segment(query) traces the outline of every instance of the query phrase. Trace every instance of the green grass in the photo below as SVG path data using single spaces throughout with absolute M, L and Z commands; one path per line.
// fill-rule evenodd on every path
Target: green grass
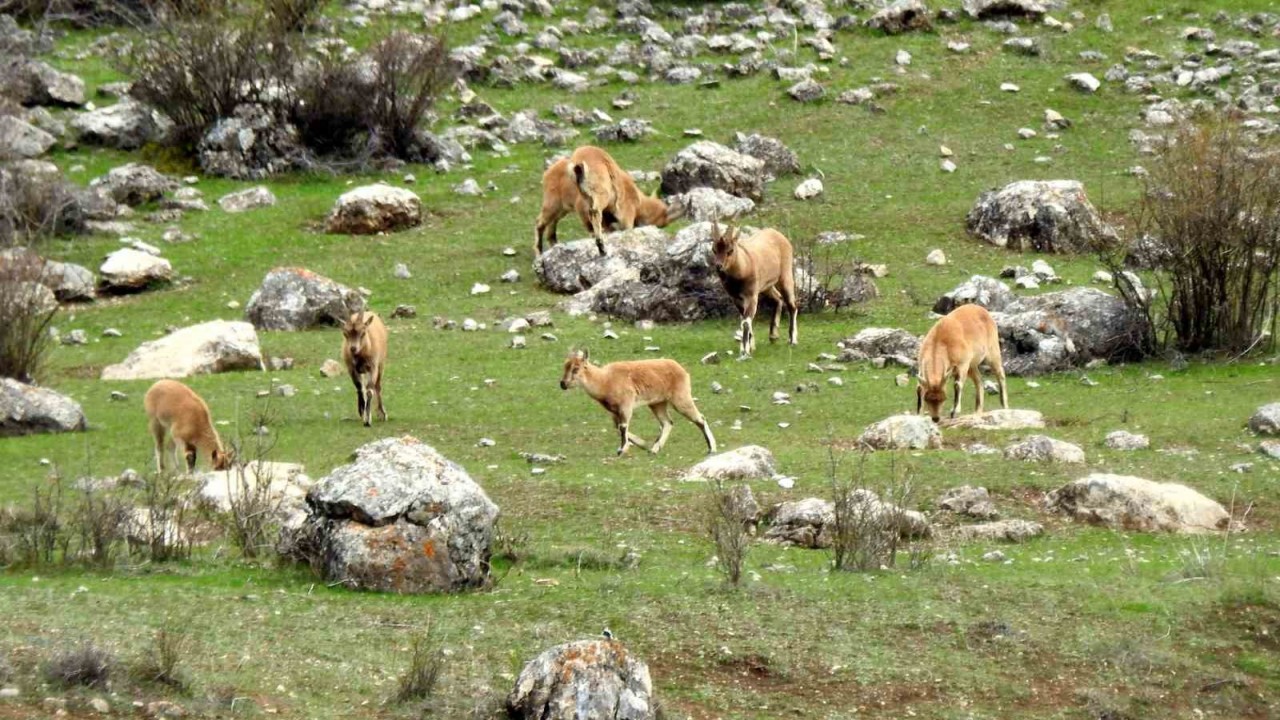
M 55 348 L 47 383 L 81 401 L 92 425 L 88 433 L 0 440 L 0 501 L 22 502 L 54 464 L 70 477 L 146 469 L 152 452 L 140 401 L 149 382 L 101 382 L 98 372 L 169 326 L 237 317 L 270 267 L 297 264 L 372 293 L 372 306 L 386 316 L 397 303 L 416 304 L 419 319 L 393 321 L 385 394 L 390 423 L 360 427 L 348 381 L 320 377 L 319 364 L 339 353 L 338 332 L 261 333 L 264 355 L 294 357 L 294 370 L 191 378 L 229 435 L 263 402 L 254 396 L 278 381 L 298 388 L 295 398 L 277 398 L 274 459 L 304 463 L 317 479 L 376 437 L 413 434 L 463 465 L 500 505 L 506 532 L 528 537 L 522 564 L 498 563 L 493 591 L 446 597 L 372 595 L 331 588 L 302 569 L 240 563 L 226 542 L 216 542 L 187 564 L 122 564 L 111 573 L 15 570 L 0 575 L 0 650 L 16 657 L 24 697 L 0 708 L 0 717 L 39 717 L 42 691 L 22 674 L 23 662 L 89 636 L 127 658 L 143 652 L 157 627 L 177 625 L 193 638 L 190 709 L 210 716 L 400 717 L 411 710 L 384 705 L 409 657 L 409 640 L 430 614 L 449 653 L 439 717 L 478 716 L 509 690 L 523 662 L 553 644 L 611 630 L 647 662 L 668 711 L 693 718 L 863 717 L 1012 718 L 1158 717 L 1268 717 L 1280 701 L 1276 664 L 1277 464 L 1239 446 L 1253 441 L 1243 423 L 1256 406 L 1280 395 L 1274 365 L 1197 361 L 1180 370 L 1160 361 L 1088 370 L 1097 387 L 1083 386 L 1077 372 L 1011 382 L 1012 403 L 1044 412 L 1052 435 L 1086 448 L 1087 468 L 1022 465 L 959 450 L 974 440 L 1001 446 L 1020 434 L 947 433 L 945 450 L 905 454 L 923 509 L 946 487 L 970 482 L 990 488 L 1004 516 L 1045 519 L 1049 537 L 1003 549 L 1011 564 L 984 563 L 985 544 L 941 549 L 925 570 L 860 574 L 830 573 L 825 553 L 756 544 L 744 590 L 728 591 L 707 561 L 713 553 L 697 516 L 706 489 L 675 481 L 704 452 L 700 433 L 680 419 L 662 456 L 612 457 L 615 434 L 606 415 L 582 393 L 557 387 L 565 349 L 588 344 L 599 361 L 640 357 L 649 344 L 690 367 L 698 402 L 725 448 L 751 443 L 770 447 L 797 487 L 755 486 L 761 505 L 827 493 L 828 451 L 834 446 L 842 474 L 859 462 L 848 449 L 866 424 L 914 406 L 914 391 L 894 385 L 896 370 L 851 364 L 836 388 L 804 366 L 865 326 L 899 326 L 925 332 L 933 299 L 969 276 L 1032 260 L 967 239 L 962 218 L 980 191 L 1020 178 L 1073 178 L 1106 210 L 1123 212 L 1139 190 L 1123 169 L 1142 162 L 1126 139 L 1142 101 L 1108 84 L 1094 97 L 1070 91 L 1061 76 L 1083 68 L 1099 76 L 1132 45 L 1165 54 L 1183 47 L 1177 11 L 1150 25 L 1138 21 L 1165 5 L 1147 2 L 1074 2 L 1089 18 L 1072 34 L 1024 27 L 1047 43 L 1045 59 L 1018 58 L 999 49 L 1003 38 L 969 22 L 918 35 L 886 39 L 860 30 L 836 35 L 842 58 L 822 80 L 831 94 L 881 79 L 901 85 L 881 115 L 831 102 L 798 106 L 772 78 L 726 81 L 716 90 L 641 84 L 628 114 L 609 107 L 621 84 L 571 96 L 542 86 L 475 90 L 504 113 L 568 102 L 652 120 L 659 133 L 641 143 L 608 148 L 625 167 L 659 170 L 691 126 L 724 143 L 738 130 L 780 137 L 825 178 L 826 195 L 808 204 L 790 198 L 796 179 L 775 181 L 752 222 L 802 240 L 826 229 L 863 233 L 850 252 L 891 268 L 878 300 L 848 313 L 801 316 L 799 348 L 762 345 L 754 360 L 700 367 L 697 357 L 735 347 L 731 319 L 639 330 L 615 321 L 620 340 L 602 340 L 602 323 L 555 314 L 557 341 L 511 351 L 497 321 L 560 302 L 533 282 L 529 250 L 546 148 L 515 145 L 509 158 L 476 151 L 474 168 L 438 176 L 422 166 L 366 177 L 296 177 L 271 180 L 279 205 L 241 215 L 189 214 L 180 226 L 200 239 L 163 249 L 185 281 L 177 288 L 68 308 L 55 322 L 62 331 L 85 329 L 90 344 Z M 1038 495 L 1094 469 L 1183 482 L 1249 515 L 1250 533 L 1226 540 L 1134 535 L 1077 527 L 1039 514 Z M 420 228 L 383 238 L 323 236 L 317 225 L 346 185 L 399 177 L 412 171 L 430 219 Z M 83 182 L 137 156 L 79 147 L 54 158 Z M 62 41 L 59 63 L 95 84 L 119 78 L 98 59 L 71 60 L 93 37 L 73 34 Z M 94 267 L 118 240 L 96 237 L 54 242 L 48 254 Z M 1101 439 L 1118 428 L 1148 434 L 1154 448 L 1193 448 L 1197 454 L 1108 451 Z M 1182 578 L 1191 548 L 1226 552 L 1216 577 Z M 1086 284 L 1098 264 L 1088 258 L 1046 258 L 1069 283 Z M 433 330 L 432 316 L 478 319 L 492 329 L 476 333 Z M 483 198 L 459 198 L 450 188 L 467 176 L 500 188 Z M 534 476 L 520 451 L 564 454 L 566 460 Z M 1039 127 L 1048 106 L 1076 124 L 1052 140 Z M 207 200 L 250 184 L 202 178 Z M 959 172 L 945 176 L 936 166 L 942 143 L 955 150 Z M 1258 3 L 1221 0 L 1197 12 L 1259 10 Z M 139 222 L 139 238 L 158 244 L 163 227 Z M 898 47 L 915 57 L 903 76 L 891 64 Z M 951 264 L 926 268 L 924 255 L 943 247 Z M 1092 18 L 1105 9 L 1118 32 L 1095 31 Z M 974 43 L 968 56 L 945 51 L 952 37 Z M 632 429 L 651 437 L 657 426 L 642 412 Z M 1079 62 L 1083 48 L 1104 51 L 1107 63 Z M 477 35 L 481 20 L 454 31 L 457 43 Z M 870 457 L 869 472 L 887 474 L 890 457 Z M 635 570 L 618 562 L 629 549 L 643 555 Z M 515 286 L 496 282 L 512 266 L 523 275 Z M 394 262 L 408 263 L 413 279 L 393 279 Z M 121 698 L 156 697 L 153 689 L 126 688 Z M 793 405 L 771 405 L 776 390 L 793 392 Z M 1034 141 L 1016 139 L 1022 125 L 1041 131 Z M 468 295 L 475 281 L 494 286 L 489 295 Z M 1241 460 L 1255 463 L 1250 474 L 1227 471 Z M 613 46 L 608 36 L 566 42 Z M 998 92 L 1003 80 L 1020 84 L 1018 95 Z

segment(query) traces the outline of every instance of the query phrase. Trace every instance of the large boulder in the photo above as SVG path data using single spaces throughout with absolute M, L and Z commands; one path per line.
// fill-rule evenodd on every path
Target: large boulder
M 699 141 L 678 152 L 662 171 L 661 193 L 665 196 L 682 193 L 701 186 L 716 188 L 737 196 L 748 198 L 757 203 L 763 199 L 766 166 L 764 161 L 710 141 Z
M 757 445 L 749 445 L 707 457 L 686 471 L 681 477 L 681 481 L 742 481 L 770 479 L 777 475 L 777 465 L 773 455 L 768 449 Z
M 308 539 L 302 543 L 281 541 L 283 546 L 294 548 L 295 556 L 312 563 L 326 579 L 358 589 L 404 593 L 450 592 L 483 585 L 488 580 L 489 560 L 498 508 L 464 469 L 414 437 L 405 437 L 376 440 L 357 449 L 354 462 L 337 468 L 316 483 L 307 495 L 309 513 L 302 527 L 293 532 Z
M 900 364 L 907 366 L 914 366 L 922 339 L 903 329 L 871 327 L 862 329 L 854 336 L 837 343 L 842 352 L 839 358 L 841 362 L 850 362 L 866 360 L 874 358 L 892 358 Z
M 1259 407 L 1248 421 L 1248 428 L 1255 433 L 1262 435 L 1280 435 L 1280 403 L 1272 403 Z
M 244 322 L 215 320 L 177 330 L 159 339 L 143 343 L 122 362 L 103 369 L 102 380 L 126 380 L 176 378 L 246 369 L 265 370 L 256 332 L 251 324 Z
M 410 190 L 383 184 L 375 184 L 356 188 L 341 195 L 326 219 L 325 227 L 326 233 L 363 235 L 397 231 L 419 225 L 422 220 L 422 208 L 420 198 Z
M 131 248 L 121 248 L 108 255 L 99 269 L 99 287 L 102 292 L 114 294 L 132 293 L 171 282 L 173 277 L 173 268 L 168 260 L 152 254 Z
M 48 389 L 26 384 L 10 378 L 1 378 L 0 383 L 0 436 L 7 436 L 40 433 L 79 431 L 86 430 L 87 422 L 80 405 L 70 398 Z
M 764 170 L 769 178 L 773 178 L 801 173 L 801 167 L 797 154 L 776 138 L 765 136 L 755 133 L 749 134 L 735 133 L 735 150 L 739 153 L 759 159 L 764 163 Z
M 364 309 L 364 299 L 359 293 L 328 278 L 302 268 L 281 266 L 270 271 L 259 288 L 250 297 L 245 312 L 246 317 L 257 329 L 270 330 L 299 331 L 322 326 L 341 326 L 353 313 Z
M 1219 531 L 1228 528 L 1231 518 L 1222 505 L 1181 484 L 1156 482 L 1136 477 L 1101 473 L 1095 473 L 1058 488 L 1046 495 L 1045 504 L 1049 510 L 1065 514 L 1079 521 L 1130 531 L 1196 533 Z
M 875 13 L 864 24 L 868 27 L 881 30 L 887 34 L 894 35 L 917 30 L 929 30 L 932 26 L 929 9 L 922 0 L 895 0 Z
M 970 525 L 960 525 L 947 532 L 947 540 L 962 542 L 975 541 L 988 541 L 1020 543 L 1043 534 L 1045 529 L 1041 523 L 1019 519 L 1004 520 Z
M 1082 366 L 1095 359 L 1110 360 L 1131 360 L 1141 356 L 1147 330 L 1144 319 L 1121 299 L 1095 288 L 1077 287 L 1062 291 L 1022 298 L 1016 303 L 993 315 L 1001 338 L 1002 358 L 1006 373 L 1013 375 L 1034 375 Z
M 997 409 L 961 416 L 951 419 L 944 419 L 940 424 L 945 428 L 989 430 L 1009 430 L 1040 429 L 1046 426 L 1043 416 L 1039 411 L 1022 409 Z
M 753 212 L 756 204 L 750 199 L 735 196 L 718 189 L 707 187 L 696 187 L 684 193 L 667 197 L 666 201 L 669 207 L 677 211 L 681 217 L 693 222 L 709 222 L 738 217 Z
M 933 307 L 933 312 L 944 315 L 964 304 L 977 304 L 993 312 L 1001 311 L 1018 301 L 1018 297 L 1011 291 L 1008 285 L 994 278 L 974 274 L 971 278 L 939 298 Z
M 21 100 L 24 105 L 44 105 L 74 107 L 85 104 L 85 85 L 82 79 L 72 74 L 59 71 L 43 61 L 29 61 L 21 71 L 25 75 L 27 95 Z
M 124 150 L 134 150 L 150 143 L 160 143 L 166 139 L 173 126 L 167 118 L 151 108 L 133 100 L 125 100 L 113 105 L 78 114 L 72 119 L 71 124 L 78 134 L 80 142 Z
M 91 180 L 91 186 L 105 192 L 117 203 L 134 206 L 160 199 L 167 192 L 174 190 L 178 187 L 178 183 L 150 166 L 137 163 L 131 163 L 111 169 L 106 175 Z
M 1017 181 L 999 189 L 982 193 L 967 216 L 967 228 L 970 233 L 994 245 L 1024 252 L 1030 250 L 1049 253 L 1085 253 L 1116 244 L 1118 237 L 1116 230 L 1105 222 L 1087 198 L 1082 184 L 1077 181 L 1057 180 L 1053 181 Z
M 6 115 L 0 115 L 0 160 L 23 159 L 36 158 L 46 153 L 56 142 L 56 138 L 49 133 L 17 117 Z
M 859 437 L 858 444 L 873 450 L 918 449 L 941 448 L 941 434 L 936 424 L 927 416 L 903 414 L 893 416 L 868 426 Z
M 1011 445 L 1004 450 L 1005 459 L 1035 462 L 1077 463 L 1085 463 L 1085 454 L 1079 446 L 1042 435 L 1033 435 L 1020 442 Z
M 291 123 L 278 117 L 263 106 L 255 104 L 241 104 L 234 109 L 231 116 L 219 119 L 206 133 L 199 143 L 197 150 L 200 167 L 206 174 L 243 180 L 255 180 L 289 171 L 306 169 L 310 164 L 296 127 Z
M 653 720 L 657 718 L 657 705 L 647 665 L 613 639 L 600 639 L 571 642 L 550 648 L 525 665 L 506 701 L 508 716 L 521 720 Z

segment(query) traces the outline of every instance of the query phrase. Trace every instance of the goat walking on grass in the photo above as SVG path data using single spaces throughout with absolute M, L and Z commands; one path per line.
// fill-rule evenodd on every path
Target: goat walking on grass
M 789 315 L 789 344 L 795 346 L 798 341 L 798 305 L 796 297 L 792 245 L 785 236 L 773 229 L 762 229 L 744 240 L 740 239 L 738 229 L 731 226 L 723 232 L 718 223 L 713 223 L 713 265 L 722 284 L 741 315 L 741 355 L 746 356 L 752 354 L 755 348 L 753 325 L 760 293 L 766 294 L 776 303 L 770 326 L 770 342 L 778 340 L 780 318 L 784 305 Z
M 985 361 L 997 377 L 1002 408 L 1008 409 L 1008 397 L 997 326 L 988 311 L 980 305 L 964 304 L 938 320 L 926 335 L 921 345 L 918 358 L 917 415 L 925 405 L 935 423 L 940 420 L 942 406 L 946 399 L 945 384 L 948 378 L 954 378 L 954 401 L 950 417 L 955 418 L 960 409 L 963 384 L 967 378 L 973 381 L 976 395 L 975 412 L 982 413 L 984 405 L 984 390 L 978 366 Z
M 569 353 L 565 362 L 560 387 L 565 390 L 578 386 L 611 413 L 620 436 L 618 455 L 623 455 L 631 444 L 645 448 L 647 443 L 628 431 L 635 406 L 649 406 L 661 426 L 660 435 L 649 450 L 655 454 L 659 452 L 667 440 L 673 424 L 668 411 L 670 406 L 700 428 L 710 453 L 716 452 L 716 443 L 706 420 L 698 410 L 692 398 L 690 375 L 680 364 L 671 359 L 657 359 L 617 362 L 599 366 L 590 362 L 588 350 Z
M 376 396 L 378 412 L 384 423 L 388 416 L 383 406 L 382 391 L 382 381 L 387 355 L 387 331 L 379 316 L 372 312 L 357 312 L 352 315 L 342 328 L 344 338 L 342 356 L 357 392 L 357 402 L 358 414 L 366 427 L 371 426 L 373 402 Z
M 166 471 L 166 457 L 170 455 L 176 468 L 182 467 L 177 457 L 180 444 L 188 472 L 193 470 L 200 452 L 207 454 L 214 470 L 224 470 L 230 467 L 233 458 L 223 447 L 219 436 L 212 423 L 209 408 L 203 399 L 182 382 L 166 379 L 155 382 L 144 395 L 144 408 L 148 417 L 150 430 L 154 439 L 157 470 L 162 473 Z

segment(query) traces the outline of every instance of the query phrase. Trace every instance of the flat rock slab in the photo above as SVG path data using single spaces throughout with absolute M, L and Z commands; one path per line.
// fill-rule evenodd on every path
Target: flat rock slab
M 1045 529 L 1041 523 L 1017 519 L 1011 519 L 972 525 L 963 525 L 953 528 L 948 534 L 948 539 L 963 542 L 981 540 L 1020 543 L 1043 534 Z
M 70 398 L 52 390 L 22 383 L 12 378 L 2 378 L 0 382 L 0 436 L 79 431 L 86 430 L 87 422 L 81 406 Z
M 963 416 L 951 419 L 944 419 L 940 424 L 944 429 L 1008 430 L 1041 429 L 1046 426 L 1043 416 L 1039 411 L 1022 409 L 998 409 Z
M 249 369 L 264 370 L 264 366 L 256 332 L 248 322 L 216 320 L 180 329 L 162 338 L 144 343 L 136 349 L 121 363 L 108 366 L 102 371 L 102 380 L 128 380 L 174 378 Z
M 1221 504 L 1184 485 L 1158 482 L 1136 477 L 1102 473 L 1095 473 L 1061 487 L 1045 496 L 1045 504 L 1048 509 L 1068 515 L 1078 521 L 1107 526 L 1115 529 L 1148 532 L 1204 533 L 1225 530 L 1232 518 Z

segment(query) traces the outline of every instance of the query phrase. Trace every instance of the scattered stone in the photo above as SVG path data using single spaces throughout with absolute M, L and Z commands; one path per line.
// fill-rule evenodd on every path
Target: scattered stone
M 256 186 L 251 188 L 230 193 L 219 198 L 218 203 L 223 210 L 229 213 L 239 213 L 263 207 L 268 207 L 276 205 L 277 199 L 270 189 L 264 186 Z
M 384 184 L 361 186 L 341 195 L 326 220 L 325 231 L 332 234 L 372 234 L 395 231 L 419 225 L 422 220 L 421 202 L 417 195 L 408 189 Z
M 411 279 L 412 275 L 409 269 L 405 263 L 396 263 L 393 268 L 393 276 L 397 279 Z
M 809 200 L 817 197 L 823 193 L 824 189 L 822 181 L 816 178 L 809 178 L 800 183 L 795 189 L 794 193 L 794 197 L 799 200 Z
M 766 173 L 764 161 L 709 141 L 698 141 L 680 151 L 662 171 L 661 193 L 665 196 L 686 192 L 696 187 L 711 187 L 758 202 L 762 200 Z
M 108 366 L 102 370 L 102 380 L 128 380 L 176 378 L 246 369 L 265 369 L 255 330 L 249 323 L 216 320 L 177 330 L 159 339 L 144 343 L 132 352 L 122 363 Z
M 974 275 L 970 279 L 939 298 L 933 306 L 933 311 L 941 315 L 947 314 L 959 306 L 972 303 L 980 305 L 993 312 L 998 312 L 1015 305 L 1019 300 L 1005 283 L 990 277 Z
M 1087 93 L 1095 93 L 1101 86 L 1101 82 L 1091 74 L 1086 72 L 1069 74 L 1066 77 L 1067 82 L 1077 89 Z
M 160 199 L 164 193 L 174 190 L 179 186 L 174 180 L 160 173 L 153 167 L 137 163 L 130 163 L 112 169 L 105 175 L 91 181 L 90 186 L 100 189 L 116 202 L 131 207 Z
M 759 159 L 764 163 L 765 173 L 774 178 L 801 173 L 801 167 L 797 154 L 776 138 L 755 134 L 745 135 L 741 133 L 735 133 L 735 151 Z
M 922 0 L 894 0 L 891 4 L 879 10 L 864 22 L 864 26 L 880 30 L 890 35 L 894 35 L 913 31 L 928 30 L 932 28 L 929 10 Z
M 1248 426 L 1251 431 L 1260 435 L 1280 435 L 1280 403 L 1271 403 L 1259 407 L 1248 422 Z
M 339 327 L 346 322 L 352 313 L 364 310 L 364 300 L 361 294 L 328 278 L 299 267 L 277 267 L 266 275 L 261 286 L 251 295 L 245 310 L 245 316 L 257 329 L 268 330 L 299 331 L 324 326 Z
M 509 269 L 502 274 L 499 279 L 504 283 L 515 283 L 520 281 L 520 275 L 518 271 L 514 269 Z
M 777 543 L 815 549 L 831 547 L 835 523 L 834 506 L 831 501 L 820 498 L 807 498 L 802 500 L 779 503 L 769 513 L 767 519 L 769 526 L 763 539 Z M 875 529 L 905 538 L 931 536 L 932 528 L 923 513 L 909 510 L 881 501 L 876 494 L 864 489 L 857 489 L 849 497 L 852 513 L 869 520 L 867 531 Z
M 1045 499 L 1046 508 L 1072 517 L 1078 521 L 1107 526 L 1125 531 L 1196 533 L 1220 531 L 1227 528 L 1231 518 L 1222 505 L 1181 484 L 1155 482 L 1137 477 L 1096 473 L 1065 485 L 1049 493 Z
M 1104 442 L 1107 447 L 1112 449 L 1129 451 L 1149 448 L 1150 442 L 1147 436 L 1139 434 L 1135 434 L 1122 430 L 1118 430 L 1107 434 Z
M 999 562 L 1001 563 L 1006 561 L 1006 556 L 1001 550 L 994 550 L 983 554 L 982 559 L 983 561 L 995 563 Z
M 978 413 L 964 415 L 951 419 L 944 419 L 941 424 L 945 428 L 988 430 L 1009 430 L 1040 429 L 1047 426 L 1041 413 L 1035 410 L 1013 409 L 996 409 Z
M 1000 521 L 958 526 L 952 529 L 948 536 L 952 541 L 968 542 L 977 540 L 999 542 L 1021 543 L 1044 534 L 1044 527 L 1041 523 L 1018 519 L 1009 519 Z
M 794 100 L 798 102 L 808 103 L 815 102 L 823 98 L 826 93 L 825 88 L 819 83 L 811 79 L 807 79 L 799 82 L 788 88 L 787 93 Z
M 991 500 L 988 492 L 985 487 L 964 486 L 948 489 L 937 501 L 938 507 L 943 510 L 982 520 L 988 520 L 998 518 L 999 514 Z
M 925 259 L 925 264 L 933 266 L 943 266 L 947 264 L 947 259 L 945 253 L 940 249 L 934 249 L 928 253 Z
M 324 377 L 329 378 L 336 378 L 343 374 L 343 369 L 341 364 L 336 360 L 330 358 L 323 361 L 319 369 L 320 374 Z
M 1073 463 L 1085 463 L 1085 454 L 1079 446 L 1042 435 L 1033 435 L 1021 442 L 1008 446 L 1004 452 L 1005 459 L 1040 462 Z
M 453 192 L 458 195 L 475 197 L 484 194 L 478 183 L 474 178 L 467 178 L 460 184 L 453 186 Z
M 71 120 L 71 127 L 76 131 L 81 142 L 88 145 L 97 145 L 123 150 L 136 150 L 146 145 L 166 141 L 173 127 L 172 121 L 157 112 L 135 101 L 126 99 L 116 104 L 76 115 Z
M 171 282 L 173 277 L 173 268 L 169 261 L 149 253 L 131 248 L 123 248 L 109 254 L 99 269 L 99 290 L 108 293 L 127 293 L 136 292 Z
M 864 328 L 856 335 L 841 342 L 842 351 L 838 359 L 842 362 L 852 362 L 878 358 L 892 357 L 898 359 L 899 364 L 911 366 L 918 355 L 921 339 L 907 331 L 902 329 L 880 328 Z
M 392 312 L 390 317 L 393 319 L 412 319 L 417 317 L 416 308 L 414 305 L 400 304 L 395 307 Z

